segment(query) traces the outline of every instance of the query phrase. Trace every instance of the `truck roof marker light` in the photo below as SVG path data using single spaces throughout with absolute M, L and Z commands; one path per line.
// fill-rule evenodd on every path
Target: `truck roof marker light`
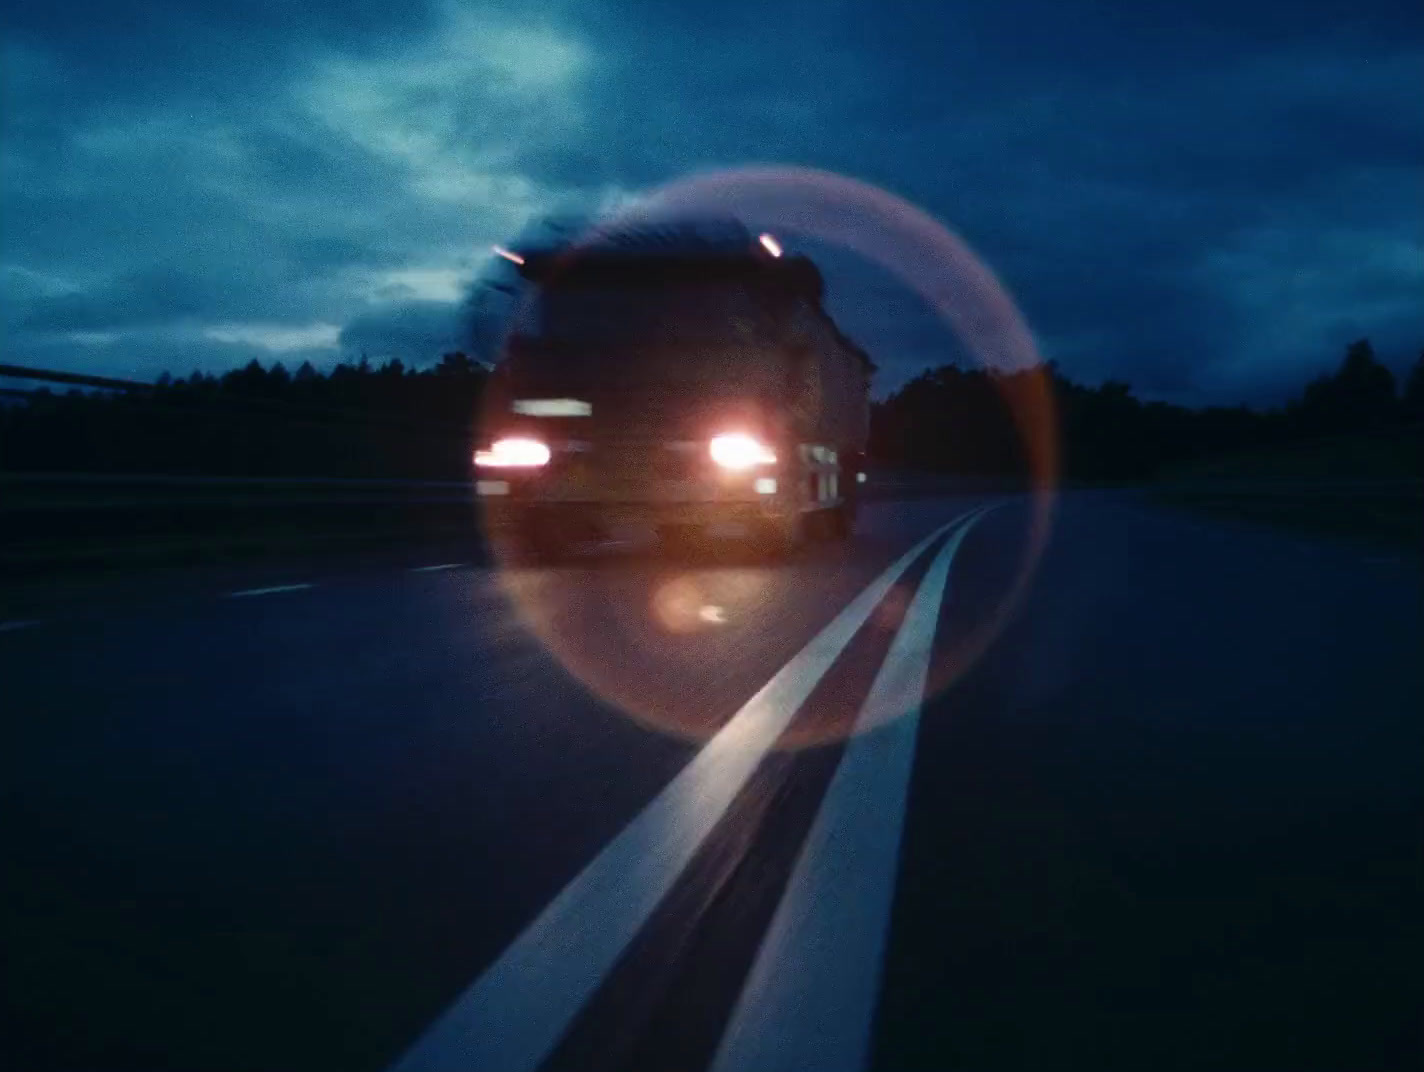
M 762 233 L 759 237 L 759 241 L 762 246 L 771 256 L 780 258 L 783 254 L 783 248 L 774 236 L 769 233 Z
M 497 255 L 517 265 L 525 265 L 525 258 L 519 254 L 499 245 L 494 245 L 491 250 Z
M 474 456 L 475 466 L 483 468 L 540 468 L 551 460 L 551 451 L 547 445 L 535 439 L 524 437 L 508 437 L 495 440 L 489 450 L 478 450 Z

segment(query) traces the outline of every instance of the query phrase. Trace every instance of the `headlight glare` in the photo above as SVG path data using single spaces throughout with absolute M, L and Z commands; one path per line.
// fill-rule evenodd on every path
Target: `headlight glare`
M 508 437 L 495 440 L 488 450 L 480 450 L 475 453 L 474 460 L 476 466 L 487 468 L 537 468 L 545 465 L 551 460 L 551 452 L 548 446 L 539 440 L 525 437 Z
M 717 435 L 711 439 L 709 446 L 710 455 L 714 462 L 724 468 L 737 471 L 750 469 L 756 466 L 774 464 L 777 460 L 774 451 L 753 437 L 743 433 Z

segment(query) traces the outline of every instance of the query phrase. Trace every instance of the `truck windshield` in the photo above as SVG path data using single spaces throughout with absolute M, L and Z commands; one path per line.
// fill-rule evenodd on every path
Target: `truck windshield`
M 527 298 L 515 323 L 515 334 L 532 341 L 555 343 L 638 344 L 652 346 L 670 343 L 751 341 L 771 328 L 767 312 L 746 284 L 723 281 L 660 281 L 649 278 L 632 283 L 591 281 L 568 285 L 544 286 Z

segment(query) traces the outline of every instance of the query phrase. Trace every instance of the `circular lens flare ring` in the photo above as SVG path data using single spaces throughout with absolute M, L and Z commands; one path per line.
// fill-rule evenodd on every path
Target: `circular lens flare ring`
M 474 459 L 477 466 L 491 468 L 537 468 L 545 465 L 551 460 L 551 452 L 548 446 L 539 440 L 527 437 L 505 437 L 495 441 L 488 450 L 477 451 Z
M 713 437 L 709 444 L 709 453 L 713 461 L 721 467 L 736 471 L 743 471 L 761 465 L 775 464 L 777 457 L 771 449 L 753 437 L 744 433 L 729 433 Z
M 924 696 L 942 694 L 976 664 L 1021 606 L 1050 535 L 1060 468 L 1057 406 L 1050 369 L 1042 363 L 1031 332 L 1005 287 L 959 236 L 919 208 L 889 192 L 848 177 L 810 169 L 772 165 L 701 173 L 677 179 L 613 210 L 568 245 L 560 265 L 603 235 L 643 222 L 727 214 L 746 224 L 750 235 L 774 234 L 778 245 L 806 238 L 853 253 L 883 268 L 923 299 L 992 378 L 1016 427 L 1024 458 L 1026 531 L 1013 532 L 1004 520 L 1020 510 L 1002 512 L 996 525 L 978 530 L 976 540 L 1004 540 L 1010 559 L 1018 559 L 1001 592 L 933 664 Z M 624 714 L 656 730 L 693 741 L 707 740 L 718 727 L 674 685 L 696 675 L 708 662 L 709 637 L 735 638 L 737 630 L 723 626 L 713 633 L 699 615 L 705 606 L 740 606 L 719 595 L 675 600 L 675 620 L 697 642 L 687 648 L 648 643 L 647 629 L 665 640 L 678 634 L 677 626 L 661 619 L 644 600 L 620 599 L 589 579 L 571 586 L 565 573 L 500 568 L 499 575 L 517 613 L 573 675 Z M 851 729 L 811 721 L 791 728 L 777 747 L 794 750 L 844 738 Z M 776 572 L 758 567 L 741 571 L 758 586 L 754 605 L 776 597 Z M 488 392 L 482 403 L 490 424 L 503 417 L 499 392 Z M 495 545 L 501 567 L 519 562 L 517 546 Z M 520 311 L 528 311 L 532 290 L 515 298 Z M 669 682 L 664 693 L 648 689 L 649 680 Z M 739 663 L 755 656 L 734 654 Z

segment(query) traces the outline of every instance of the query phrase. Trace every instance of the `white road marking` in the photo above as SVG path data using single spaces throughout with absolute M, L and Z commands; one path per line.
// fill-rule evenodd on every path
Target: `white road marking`
M 14 631 L 35 626 L 41 623 L 39 619 L 30 619 L 28 620 L 13 620 L 0 622 L 0 632 Z
M 418 573 L 443 571 L 465 567 L 466 563 L 460 562 L 455 562 L 416 567 L 412 567 L 410 571 Z
M 314 584 L 304 582 L 291 584 L 262 587 L 236 591 L 229 593 L 228 598 L 241 598 L 296 591 L 314 588 Z
M 453 1072 L 471 1069 L 529 1072 L 542 1062 L 657 906 L 828 669 L 901 576 L 927 548 L 963 517 L 935 530 L 884 571 L 750 699 L 675 778 L 556 897 L 481 977 L 468 988 L 393 1067 L 396 1072 Z
M 713 1072 L 775 1069 L 856 1072 L 866 1063 L 897 872 L 899 851 L 919 718 L 941 606 L 952 560 L 977 515 L 961 527 L 940 551 L 916 594 L 856 721 L 857 734 L 849 741 L 741 993 L 713 1063 Z

